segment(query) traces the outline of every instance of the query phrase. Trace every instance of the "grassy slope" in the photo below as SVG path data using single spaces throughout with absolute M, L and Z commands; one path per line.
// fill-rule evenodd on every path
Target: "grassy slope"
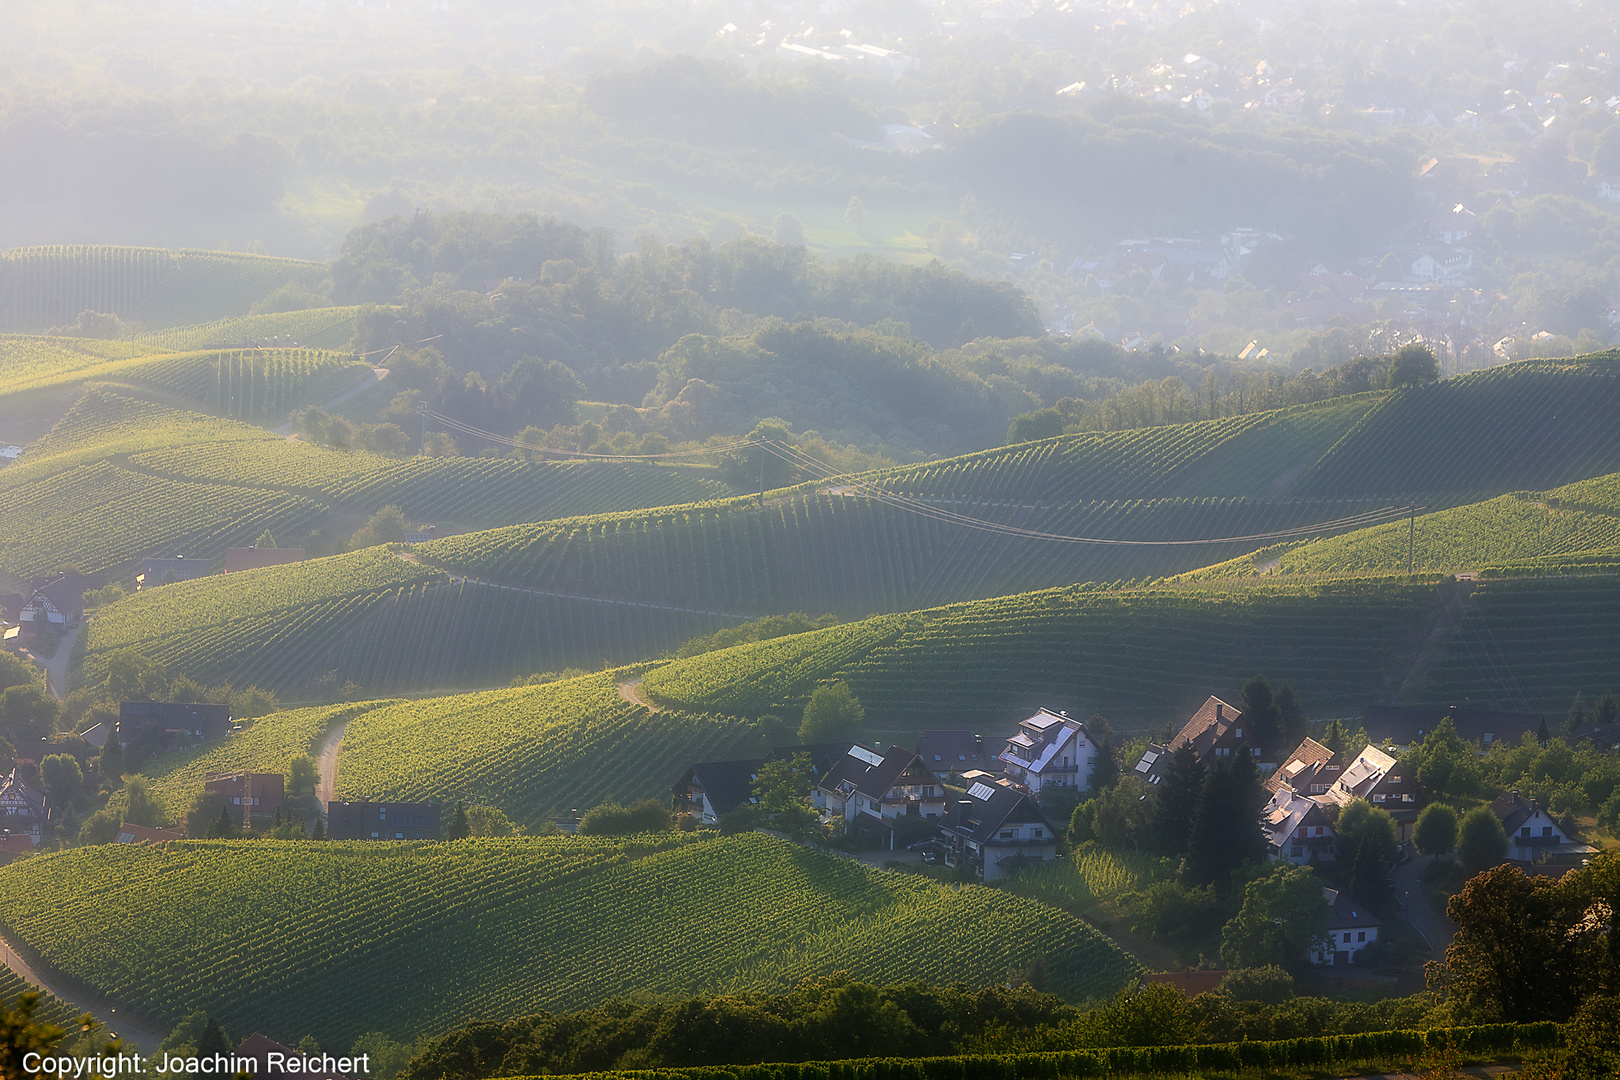
M 882 873 L 755 834 L 702 841 L 661 838 L 655 855 L 608 840 L 465 841 L 457 844 L 193 842 L 158 849 L 103 846 L 31 859 L 0 870 L 0 921 L 53 964 L 98 991 L 169 1022 L 204 1006 L 232 1030 L 255 1029 L 287 1042 L 311 1033 L 328 1045 L 347 1046 L 361 1033 L 379 1029 L 403 1040 L 439 1032 L 470 1013 L 491 1020 L 541 1009 L 577 1008 L 627 993 L 679 994 L 784 988 L 803 978 L 840 971 L 882 983 L 918 978 L 980 985 L 999 980 L 1041 951 L 1060 991 L 1074 998 L 1107 995 L 1134 976 L 1136 963 L 1087 925 L 1041 904 L 979 887 L 955 889 L 918 878 Z

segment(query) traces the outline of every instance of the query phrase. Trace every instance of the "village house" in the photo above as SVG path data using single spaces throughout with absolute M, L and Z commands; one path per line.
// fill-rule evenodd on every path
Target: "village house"
M 1324 938 L 1314 949 L 1308 950 L 1307 955 L 1313 964 L 1327 966 L 1342 966 L 1355 963 L 1360 951 L 1377 940 L 1379 930 L 1384 924 L 1382 920 L 1337 890 L 1324 888 L 1323 894 L 1330 911 Z
M 1496 797 L 1490 807 L 1500 821 L 1508 839 L 1508 857 L 1511 861 L 1533 863 L 1541 860 L 1556 849 L 1567 847 L 1582 848 L 1589 852 L 1591 848 L 1578 844 L 1572 845 L 1563 830 L 1537 800 L 1524 797 L 1516 789 Z
M 1427 801 L 1420 787 L 1393 756 L 1369 744 L 1347 766 L 1340 755 L 1308 737 L 1266 778 L 1265 787 L 1272 797 L 1262 817 L 1262 827 L 1272 845 L 1272 857 L 1294 861 L 1325 860 L 1335 857 L 1332 848 L 1333 829 L 1324 811 L 1331 806 L 1343 807 L 1359 798 L 1389 812 L 1396 824 L 1398 841 L 1408 841 L 1419 813 Z M 1282 841 L 1288 838 L 1300 838 L 1302 828 L 1304 843 Z M 1285 825 L 1294 832 L 1284 834 Z M 1314 814 L 1306 802 L 1317 808 Z
M 860 821 L 892 830 L 894 819 L 901 816 L 942 817 L 945 809 L 944 785 L 915 752 L 892 745 L 882 754 L 864 744 L 855 743 L 827 773 L 818 779 L 813 799 L 826 818 L 841 817 L 850 824 Z
M 954 802 L 939 828 L 946 866 L 970 865 L 985 882 L 996 881 L 1030 863 L 1051 861 L 1057 855 L 1058 833 L 1034 799 L 1005 779 L 995 783 L 974 782 L 963 799 Z
M 139 846 L 158 846 L 172 840 L 185 840 L 184 829 L 165 829 L 138 825 L 126 822 L 121 824 L 114 843 Z
M 53 579 L 35 579 L 28 595 L 18 611 L 19 638 L 25 643 L 34 640 L 47 631 L 63 632 L 79 623 L 83 616 L 83 594 L 90 581 L 79 575 L 62 575 Z
M 226 806 L 241 828 L 247 830 L 257 821 L 263 824 L 273 820 L 283 801 L 285 792 L 285 777 L 279 773 L 239 772 L 205 775 L 205 792 L 223 797 Z
M 1269 845 L 1268 855 L 1271 859 L 1299 864 L 1336 860 L 1336 834 L 1320 802 L 1294 792 L 1285 786 L 1275 791 L 1262 814 L 1261 826 Z
M 328 803 L 327 836 L 335 840 L 439 840 L 441 832 L 441 809 L 437 804 L 334 800 Z
M 1275 762 L 1268 758 L 1268 748 L 1262 746 L 1252 729 L 1244 727 L 1242 711 L 1212 695 L 1166 745 L 1150 743 L 1134 767 L 1133 774 L 1152 784 L 1160 783 L 1172 755 L 1183 745 L 1191 745 L 1199 761 L 1207 767 L 1221 759 L 1247 751 L 1255 758 L 1262 770 L 1275 768 Z
M 144 743 L 164 748 L 210 741 L 225 737 L 230 731 L 232 718 L 229 704 L 140 701 L 121 702 L 115 734 L 124 748 L 136 743 Z
M 1374 743 L 1405 748 L 1418 742 L 1442 720 L 1449 716 L 1458 735 L 1465 741 L 1478 743 L 1487 748 L 1496 741 L 1506 739 L 1516 745 L 1526 733 L 1535 735 L 1545 723 L 1544 715 L 1462 707 L 1437 707 L 1370 705 L 1365 708 L 1363 723 L 1367 735 Z
M 1342 806 L 1356 799 L 1362 799 L 1389 813 L 1396 823 L 1398 841 L 1405 842 L 1409 840 L 1417 819 L 1427 800 L 1422 788 L 1407 768 L 1398 759 L 1374 746 L 1368 744 L 1325 792 L 1328 799 Z
M 760 769 L 772 760 L 789 761 L 801 753 L 809 759 L 812 777 L 824 776 L 845 756 L 850 744 L 838 742 L 772 748 L 766 757 L 697 763 L 690 766 L 673 787 L 672 811 L 677 815 L 691 815 L 704 825 L 715 825 L 721 816 L 738 807 L 758 803 L 754 790 Z
M 986 746 L 984 736 L 965 729 L 931 729 L 923 731 L 916 744 L 916 752 L 930 770 L 942 777 L 974 770 L 996 767 L 996 759 Z
M 189 559 L 183 556 L 177 556 L 170 558 L 148 558 L 143 561 L 143 572 L 136 577 L 137 590 L 210 576 L 211 568 L 209 561 L 204 559 Z
M 1090 774 L 1096 760 L 1097 746 L 1083 722 L 1042 708 L 1033 716 L 1020 722 L 1018 731 L 1007 739 L 1005 747 L 997 757 L 998 763 L 1009 779 L 1023 786 L 1037 796 L 1045 789 L 1087 790 L 1090 785 Z
M 45 796 L 24 778 L 18 768 L 14 767 L 0 782 L 0 836 L 26 836 L 33 847 L 38 845 L 49 819 Z

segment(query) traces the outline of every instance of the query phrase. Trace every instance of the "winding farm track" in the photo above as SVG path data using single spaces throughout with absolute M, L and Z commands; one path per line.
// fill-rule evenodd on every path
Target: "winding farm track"
M 0 938 L 0 961 L 28 982 L 82 1011 L 87 1012 L 124 1040 L 137 1046 L 142 1054 L 149 1055 L 156 1051 L 165 1033 L 134 1021 L 132 1013 L 118 1014 L 115 1005 L 101 1000 L 93 1005 L 86 1005 L 83 996 L 65 990 L 54 975 L 42 976 L 38 969 L 18 954 L 7 939 Z
M 321 813 L 324 819 L 326 813 L 326 807 L 335 797 L 335 781 L 338 758 L 341 752 L 341 746 L 344 733 L 350 721 L 346 720 L 335 727 L 326 735 L 317 753 L 318 779 L 316 794 Z
M 59 642 L 53 656 L 48 660 L 39 661 L 46 671 L 48 691 L 59 699 L 65 698 L 68 672 L 74 646 L 78 637 L 84 630 L 83 622 L 79 626 L 66 633 Z
M 618 684 L 618 692 L 626 701 L 643 707 L 654 713 L 661 711 L 661 707 L 657 706 L 643 697 L 640 692 L 642 678 L 638 677 Z
M 318 405 L 323 411 L 332 409 L 388 377 L 390 370 L 384 367 L 372 368 L 372 374 L 357 384 L 325 400 Z M 272 429 L 273 433 L 293 438 L 293 424 L 290 420 Z

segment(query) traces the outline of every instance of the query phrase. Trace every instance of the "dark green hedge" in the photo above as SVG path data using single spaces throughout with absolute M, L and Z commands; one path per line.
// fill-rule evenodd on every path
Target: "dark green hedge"
M 1419 1055 L 1428 1050 L 1449 1049 L 1471 1054 L 1552 1047 L 1560 1043 L 1560 1026 L 1551 1022 L 1524 1025 L 1504 1024 L 1424 1031 L 1403 1030 L 1259 1042 L 1089 1049 L 1064 1052 L 924 1058 L 869 1058 L 827 1062 L 783 1063 L 580 1074 L 582 1080 L 1053 1080 L 1125 1074 L 1188 1073 L 1197 1070 L 1225 1070 L 1329 1065 L 1338 1062 L 1376 1060 Z

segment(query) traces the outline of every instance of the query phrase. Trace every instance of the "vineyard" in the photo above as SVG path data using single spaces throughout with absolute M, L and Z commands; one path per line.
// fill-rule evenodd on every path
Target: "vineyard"
M 282 285 L 293 284 L 313 291 L 323 288 L 328 277 L 325 264 L 228 252 L 71 245 L 17 249 L 0 253 L 0 329 L 38 332 L 72 324 L 83 310 L 113 314 L 129 322 L 155 327 L 186 326 L 245 315 L 251 306 Z
M 141 334 L 135 340 L 155 351 L 181 352 L 232 347 L 271 346 L 344 351 L 351 343 L 355 332 L 355 319 L 362 309 L 359 305 L 254 315 Z
M 143 764 L 142 773 L 149 778 L 151 795 L 163 806 L 166 823 L 184 822 L 184 816 L 196 795 L 202 792 L 206 775 L 241 770 L 285 774 L 292 759 L 315 752 L 327 732 L 367 711 L 381 707 L 387 702 L 365 702 L 279 711 L 258 719 L 244 730 L 225 740 L 191 749 L 172 751 Z M 110 805 L 126 807 L 126 801 L 116 794 Z
M 340 796 L 448 802 L 457 799 L 498 806 L 514 820 L 536 825 L 554 812 L 588 807 L 613 799 L 625 804 L 649 797 L 663 801 L 688 764 L 695 761 L 728 759 L 764 750 L 750 723 L 733 718 L 649 710 L 624 700 L 612 672 L 531 687 L 399 703 L 367 711 L 346 729 L 336 788 Z
M 1561 715 L 1577 690 L 1600 696 L 1611 688 L 1620 689 L 1620 639 L 1608 630 L 1620 619 L 1620 580 L 1611 568 L 1607 574 L 1583 578 L 1482 581 L 1468 594 L 1459 616 L 1447 621 L 1453 632 L 1441 657 L 1426 672 L 1426 682 L 1412 698 L 1433 704 L 1460 702 L 1526 711 L 1545 711 L 1549 717 Z
M 3 335 L 0 339 L 0 383 L 8 393 L 87 378 L 110 365 L 147 356 L 152 350 L 123 341 L 108 341 L 85 338 L 67 338 Z
M 12 1010 L 20 993 L 32 991 L 41 995 L 41 999 L 34 1013 L 35 1020 L 55 1025 L 73 1034 L 77 1031 L 81 1012 L 72 1005 L 57 998 L 25 980 L 8 967 L 0 966 L 0 1010 Z
M 785 989 L 803 978 L 840 971 L 880 984 L 912 981 L 994 983 L 1041 951 L 1059 992 L 1074 1000 L 1111 995 L 1136 974 L 1136 963 L 1085 923 L 1028 900 L 977 886 L 953 888 L 919 878 L 879 872 L 756 834 L 697 841 L 675 835 L 626 841 L 586 838 L 444 843 L 186 842 L 153 849 L 108 844 L 29 859 L 0 870 L 0 923 L 86 987 L 170 1023 L 202 1007 L 232 1030 L 257 1030 L 289 1043 L 309 1033 L 327 1045 L 349 1046 L 360 1033 L 379 1030 L 404 1041 L 444 1031 L 469 1015 L 495 1020 L 547 1009 L 579 1008 L 630 993 L 679 995 Z
M 120 377 L 155 387 L 189 399 L 218 414 L 235 417 L 273 417 L 280 421 L 295 409 L 324 400 L 370 375 L 370 366 L 350 356 L 301 349 L 254 349 L 177 354 L 121 370 Z
M 1088 714 L 1098 710 L 1118 723 L 1159 722 L 1258 671 L 1290 683 L 1313 710 L 1354 709 L 1389 696 L 1409 666 L 1439 606 L 1433 587 L 1371 580 L 1315 585 L 1254 585 L 1106 590 L 1083 586 L 997 598 L 728 649 L 662 665 L 645 675 L 641 692 L 660 704 L 749 715 L 770 711 L 792 713 L 821 680 L 846 679 L 874 718 L 897 727 L 990 724 L 1044 706 Z M 838 631 L 859 644 L 848 650 L 824 647 L 823 637 Z M 858 638 L 865 626 L 875 627 L 869 639 Z

